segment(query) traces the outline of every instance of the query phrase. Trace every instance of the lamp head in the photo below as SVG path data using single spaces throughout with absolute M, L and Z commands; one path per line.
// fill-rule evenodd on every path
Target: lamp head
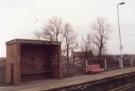
M 121 5 L 125 4 L 125 2 L 121 2 L 121 3 L 118 4 Z

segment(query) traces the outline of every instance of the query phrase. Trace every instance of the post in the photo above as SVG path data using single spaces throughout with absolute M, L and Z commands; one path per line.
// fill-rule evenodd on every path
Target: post
M 130 60 L 130 66 L 133 66 L 133 57 L 131 57 Z
M 104 62 L 104 67 L 106 71 L 107 69 L 107 62 L 105 57 Z
M 86 58 L 85 65 L 85 72 L 87 72 L 87 70 L 88 60 Z
M 123 59 L 122 48 L 124 47 L 122 47 L 121 34 L 120 27 L 119 14 L 119 5 L 122 5 L 126 3 L 122 2 L 120 3 L 118 3 L 117 6 L 117 10 L 118 22 L 119 35 L 120 47 L 120 55 L 119 64 L 120 68 L 123 68 L 123 62 L 122 57 Z

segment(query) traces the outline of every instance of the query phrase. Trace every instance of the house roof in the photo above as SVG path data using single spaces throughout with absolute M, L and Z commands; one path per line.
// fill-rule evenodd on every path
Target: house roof
M 80 52 L 72 52 L 73 57 L 87 57 L 85 56 L 93 57 L 94 56 L 92 52 L 93 51 L 90 51 L 87 53 L 83 51 L 78 51 Z

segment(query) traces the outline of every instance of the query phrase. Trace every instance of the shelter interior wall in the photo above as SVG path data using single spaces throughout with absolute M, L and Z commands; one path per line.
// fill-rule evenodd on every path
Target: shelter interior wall
M 49 51 L 48 46 L 44 46 L 34 45 L 30 46 L 32 45 L 29 45 L 25 46 L 27 45 L 22 45 L 21 48 L 21 72 L 22 76 L 24 74 L 30 74 L 43 73 L 47 71 L 51 71 L 50 70 L 49 68 L 51 64 L 49 63 L 51 63 L 48 56 L 49 56 L 49 52 L 47 51 Z

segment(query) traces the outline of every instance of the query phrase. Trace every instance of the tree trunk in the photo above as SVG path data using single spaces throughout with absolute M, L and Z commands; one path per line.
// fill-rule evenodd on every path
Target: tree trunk
M 58 42 L 58 35 L 56 35 L 56 42 Z
M 98 57 L 101 58 L 102 56 L 102 46 L 101 48 L 100 46 L 99 51 Z
M 67 47 L 66 54 L 67 66 L 67 73 L 70 74 L 70 69 L 69 65 L 70 67 L 69 56 L 69 44 L 67 42 Z

